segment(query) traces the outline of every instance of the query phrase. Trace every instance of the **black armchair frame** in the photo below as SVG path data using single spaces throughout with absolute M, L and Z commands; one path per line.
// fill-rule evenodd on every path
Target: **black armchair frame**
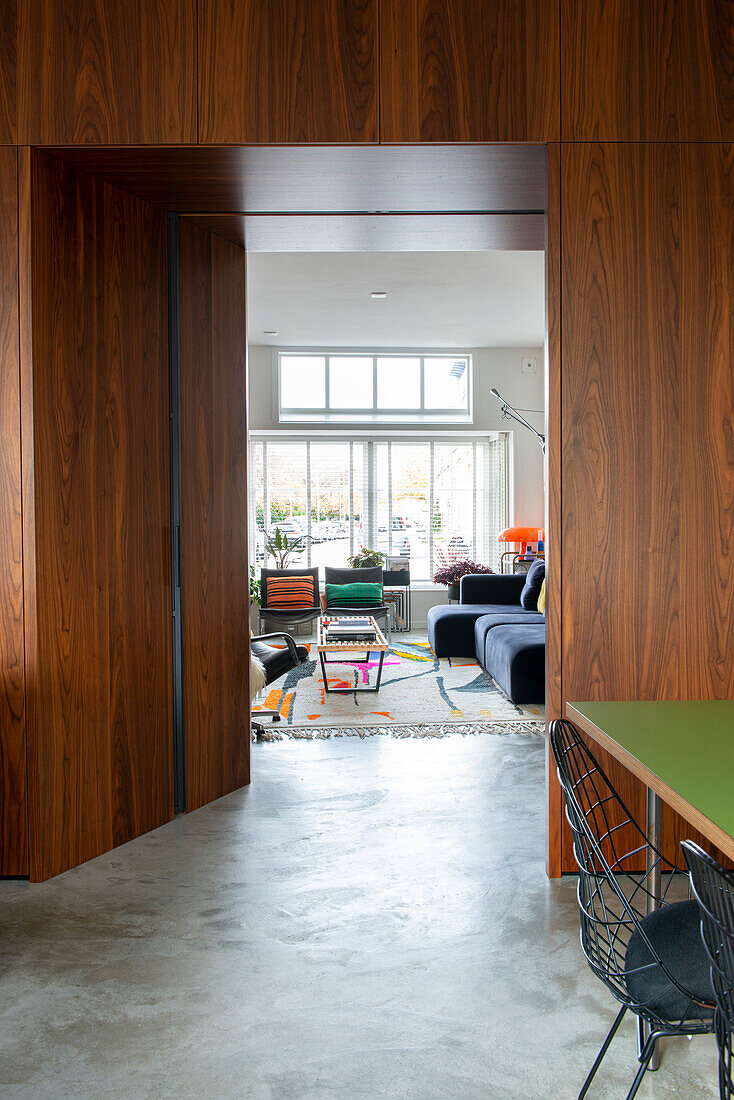
M 325 566 L 324 571 L 324 592 L 327 584 L 346 584 L 355 582 L 384 584 L 384 572 L 382 566 L 341 568 Z M 362 608 L 350 607 L 343 608 L 335 605 L 328 607 L 328 613 L 346 617 L 355 617 L 370 616 L 376 619 L 384 619 L 388 642 L 391 641 L 391 627 L 392 605 L 383 603 L 382 605 Z
M 643 1037 L 642 1021 L 649 1026 L 649 1036 L 640 1044 L 639 1067 L 627 1097 L 633 1099 L 656 1052 L 659 1037 L 702 1034 L 713 1031 L 712 1004 L 700 1001 L 674 977 L 649 938 L 644 920 L 652 907 L 668 904 L 668 895 L 676 874 L 680 872 L 649 840 L 570 721 L 557 719 L 550 725 L 550 741 L 566 803 L 566 816 L 573 832 L 574 854 L 579 871 L 578 892 L 582 949 L 593 973 L 602 981 L 622 1006 L 599 1052 L 578 1098 L 583 1099 L 628 1009 L 638 1017 L 638 1037 Z M 667 986 L 677 990 L 687 1007 L 681 1019 L 666 1019 L 657 1008 L 660 974 Z M 627 965 L 627 948 L 634 934 L 644 945 L 652 961 L 633 969 Z M 643 1001 L 631 994 L 630 979 L 634 975 L 636 988 L 650 986 L 651 998 Z M 644 872 L 637 870 L 642 862 L 647 866 Z
M 732 1100 L 734 1096 L 734 872 L 726 870 L 712 857 L 692 841 L 686 840 L 681 845 L 691 878 L 692 890 L 701 911 L 701 932 L 704 945 L 711 964 L 711 977 L 717 1004 L 716 1008 L 715 1027 L 719 1056 L 719 1086 L 721 1100 Z
M 301 663 L 296 642 L 292 636 L 285 632 L 273 632 L 250 637 L 250 643 L 263 642 L 267 643 L 276 640 L 284 640 L 291 659 L 290 667 L 285 670 L 281 669 L 279 673 L 271 679 L 266 679 L 266 687 L 288 671 Z M 257 712 L 257 720 L 251 719 L 251 725 L 258 738 L 262 736 L 264 728 L 259 719 L 264 718 L 269 718 L 274 722 L 280 722 L 281 716 L 278 711 L 263 709 Z
M 295 626 L 311 622 L 317 619 L 321 613 L 320 600 L 319 573 L 318 566 L 310 569 L 306 568 L 284 569 L 285 570 L 261 568 L 261 603 L 258 615 L 259 627 L 261 631 L 264 620 L 274 623 L 282 623 L 286 626 Z M 308 576 L 313 577 L 314 587 L 314 601 L 312 605 L 296 608 L 277 608 L 269 609 L 267 605 L 267 577 Z

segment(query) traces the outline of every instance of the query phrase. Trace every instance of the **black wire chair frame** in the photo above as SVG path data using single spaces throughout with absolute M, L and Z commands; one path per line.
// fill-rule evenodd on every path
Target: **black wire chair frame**
M 716 1012 L 716 1034 L 719 1051 L 719 1087 L 721 1100 L 732 1100 L 734 1096 L 734 872 L 728 871 L 696 844 L 688 840 L 682 842 L 681 847 L 690 873 L 692 890 L 701 911 L 701 928 L 703 943 L 710 961 L 712 982 L 717 1001 Z
M 577 895 L 580 913 L 580 934 L 582 950 L 591 969 L 622 1006 L 606 1038 L 578 1097 L 583 1099 L 628 1009 L 651 1029 L 639 1052 L 639 1069 L 628 1094 L 628 1100 L 635 1096 L 661 1037 L 711 1033 L 713 1029 L 713 1005 L 698 999 L 675 978 L 652 943 L 643 924 L 650 908 L 666 904 L 674 876 L 684 871 L 667 860 L 648 838 L 571 722 L 557 719 L 550 725 L 550 741 L 565 799 L 566 815 L 572 831 L 574 855 L 579 871 Z M 669 990 L 677 990 L 687 1005 L 680 1019 L 667 1019 L 658 1008 L 660 993 L 659 984 L 648 1000 L 641 1000 L 630 991 L 630 979 L 642 976 L 659 980 L 662 974 Z M 647 948 L 651 962 L 635 967 L 627 965 L 627 949 L 633 935 Z M 646 867 L 644 872 L 638 869 L 643 861 Z

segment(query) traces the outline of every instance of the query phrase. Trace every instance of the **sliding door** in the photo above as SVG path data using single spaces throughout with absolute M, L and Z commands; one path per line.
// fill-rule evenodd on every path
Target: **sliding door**
M 247 549 L 246 318 L 244 250 L 183 218 L 179 223 L 179 342 L 181 518 L 180 549 L 182 635 L 182 682 L 185 809 L 191 811 L 250 782 L 249 644 L 249 590 Z

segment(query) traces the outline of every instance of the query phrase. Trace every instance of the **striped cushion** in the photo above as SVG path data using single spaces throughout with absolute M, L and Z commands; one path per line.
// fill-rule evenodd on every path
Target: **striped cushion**
M 350 608 L 362 608 L 377 607 L 382 605 L 382 585 L 378 583 L 355 582 L 348 584 L 326 584 L 327 607 Z
M 266 608 L 273 609 L 305 608 L 314 606 L 314 578 L 309 575 L 297 575 L 299 576 L 266 577 Z

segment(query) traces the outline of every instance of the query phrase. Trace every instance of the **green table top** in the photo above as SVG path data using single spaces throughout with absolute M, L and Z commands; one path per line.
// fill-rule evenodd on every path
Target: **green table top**
M 642 779 L 730 856 L 734 850 L 734 701 L 695 701 L 635 702 L 581 702 L 567 704 L 567 716 Z M 686 812 L 686 807 L 678 804 L 680 798 L 694 813 Z M 713 828 L 703 828 L 707 821 Z

